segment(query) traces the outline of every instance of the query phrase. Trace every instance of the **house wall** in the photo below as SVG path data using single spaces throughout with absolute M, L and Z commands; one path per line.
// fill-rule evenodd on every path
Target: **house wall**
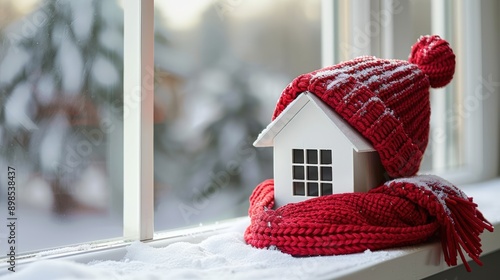
M 275 198 L 276 208 L 291 202 L 298 202 L 303 200 L 307 197 L 295 196 L 292 195 L 292 149 L 296 148 L 301 149 L 329 149 L 333 150 L 333 193 L 352 192 L 353 180 L 353 146 L 334 124 L 313 104 L 310 102 L 305 105 L 274 139 L 274 168 L 275 190 Z
M 379 155 L 376 151 L 360 153 L 353 151 L 354 189 L 355 192 L 367 192 L 371 189 L 381 185 L 382 183 L 386 181 L 385 176 L 385 170 L 381 163 Z

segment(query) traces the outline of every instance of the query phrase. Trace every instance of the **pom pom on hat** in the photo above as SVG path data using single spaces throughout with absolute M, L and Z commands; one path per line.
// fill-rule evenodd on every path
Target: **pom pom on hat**
M 435 88 L 444 87 L 452 80 L 455 69 L 455 56 L 447 41 L 443 40 L 437 34 L 432 36 L 422 36 L 412 47 L 408 61 L 417 65 L 429 79 L 431 87 Z

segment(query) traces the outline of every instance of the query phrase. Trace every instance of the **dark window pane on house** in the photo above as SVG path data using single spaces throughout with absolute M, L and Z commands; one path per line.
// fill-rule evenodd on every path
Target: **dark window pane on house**
M 318 151 L 316 150 L 307 150 L 307 163 L 310 164 L 317 164 L 318 162 Z
M 321 186 L 321 194 L 322 196 L 327 195 L 329 195 L 333 193 L 333 188 L 331 183 L 322 183 Z
M 331 164 L 332 162 L 332 151 L 330 150 L 321 150 L 320 152 L 321 160 L 321 164 Z
M 304 163 L 304 150 L 300 149 L 293 149 L 293 163 Z
M 318 187 L 318 183 L 308 183 L 307 186 L 307 195 L 310 196 L 319 196 Z
M 293 182 L 293 195 L 300 196 L 304 196 L 305 194 L 305 186 L 304 182 Z
M 324 167 L 321 167 L 321 180 L 324 181 L 332 181 L 332 167 L 328 166 Z
M 302 166 L 293 166 L 293 179 L 305 179 L 304 171 L 304 167 Z
M 308 166 L 307 169 L 307 179 L 310 180 L 318 180 L 318 167 L 316 166 Z

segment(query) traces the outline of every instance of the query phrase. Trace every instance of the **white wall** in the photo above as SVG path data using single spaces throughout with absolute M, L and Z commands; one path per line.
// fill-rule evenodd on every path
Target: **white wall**
M 292 159 L 292 149 L 296 148 L 301 149 L 333 149 L 333 193 L 352 192 L 353 177 L 352 162 L 353 153 L 352 146 L 336 126 L 313 104 L 309 101 L 275 138 L 274 154 L 275 204 L 279 206 L 292 202 L 303 201 L 305 197 L 292 196 L 292 183 L 291 179 L 292 175 L 291 165 Z

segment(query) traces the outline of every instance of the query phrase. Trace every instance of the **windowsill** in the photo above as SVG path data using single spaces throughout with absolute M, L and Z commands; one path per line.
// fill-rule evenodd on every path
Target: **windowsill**
M 210 278 L 218 278 L 230 275 L 232 279 L 239 278 L 288 278 L 292 276 L 299 279 L 307 278 L 322 279 L 387 279 L 402 278 L 409 279 L 424 278 L 449 269 L 442 257 L 440 244 L 436 242 L 414 246 L 355 254 L 324 257 L 296 258 L 271 250 L 261 250 L 252 248 L 243 242 L 243 232 L 249 221 L 248 217 L 227 223 L 201 228 L 196 235 L 191 231 L 187 231 L 180 237 L 173 237 L 141 244 L 137 242 L 129 246 L 119 245 L 113 248 L 77 252 L 54 255 L 46 254 L 33 259 L 53 259 L 40 265 L 25 265 L 33 261 L 18 262 L 16 269 L 24 271 L 17 275 L 24 273 L 32 275 L 58 269 L 68 264 L 68 260 L 83 263 L 93 262 L 90 266 L 79 265 L 65 270 L 72 277 L 71 269 L 86 271 L 92 270 L 101 271 L 105 268 L 107 273 L 116 266 L 116 273 L 127 275 L 127 264 L 134 262 L 134 272 L 140 274 L 142 266 L 143 273 L 160 276 L 166 279 L 172 278 L 164 273 L 173 271 L 172 276 L 192 278 L 194 274 Z M 500 195 L 500 178 L 495 180 L 462 188 L 468 195 L 473 197 L 483 214 L 498 229 L 500 225 L 500 205 L 495 201 Z M 486 232 L 481 235 L 483 255 L 500 250 L 500 234 L 497 230 L 492 233 Z M 165 262 L 156 262 L 151 258 L 143 257 L 151 253 L 160 255 L 162 251 Z M 175 247 L 181 247 L 182 254 L 194 254 L 188 259 L 175 254 Z M 8 273 L 4 262 L 0 267 L 0 275 Z M 150 259 L 154 264 L 145 262 Z M 96 264 L 96 260 L 105 261 Z M 144 250 L 141 257 L 140 250 Z M 131 251 L 136 253 L 131 255 Z

